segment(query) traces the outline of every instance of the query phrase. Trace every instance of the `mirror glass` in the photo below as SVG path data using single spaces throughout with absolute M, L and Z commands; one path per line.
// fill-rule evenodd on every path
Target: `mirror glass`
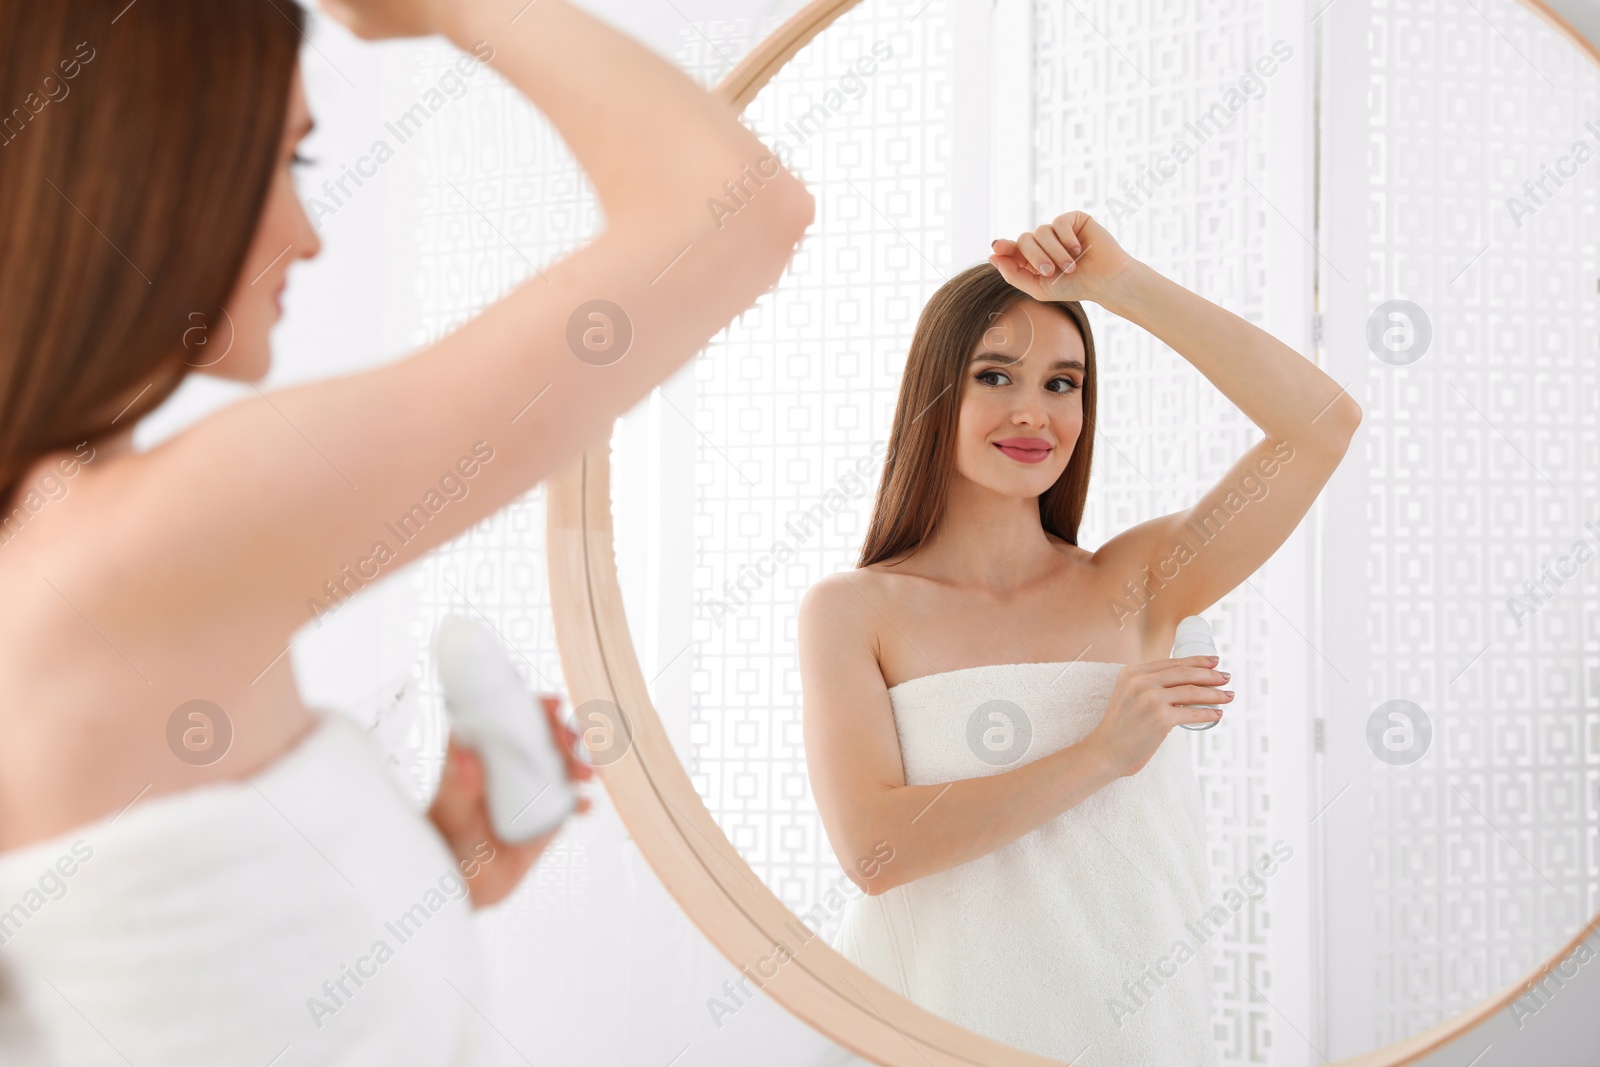
M 854 566 L 869 525 L 910 340 L 928 297 L 989 249 L 1074 208 L 1092 213 L 1130 254 L 1311 358 L 1361 403 L 1365 417 L 1347 456 L 1307 517 L 1269 562 L 1204 612 L 1237 696 L 1216 728 L 1168 739 L 1196 788 L 1207 903 L 1168 926 L 1152 950 L 1102 942 L 1073 956 L 1028 951 L 1050 933 L 1006 924 L 1042 887 L 992 882 L 993 952 L 964 962 L 1010 1000 L 1053 990 L 1096 1017 L 1079 1047 L 1031 1050 L 1103 1064 L 1124 1028 L 1186 1021 L 1173 1004 L 1203 986 L 1209 1001 L 1195 1038 L 1219 1064 L 1356 1055 L 1443 1021 L 1513 981 L 1561 947 L 1600 906 L 1594 851 L 1600 820 L 1600 492 L 1597 487 L 1600 72 L 1550 25 L 1513 0 L 1425 6 L 1357 2 L 1191 5 L 865 0 L 793 58 L 745 112 L 746 121 L 814 191 L 818 216 L 783 281 L 616 428 L 612 480 L 618 559 L 630 627 L 654 700 L 705 803 L 751 868 L 807 925 L 831 943 L 866 899 L 831 844 L 810 791 L 795 611 L 814 582 Z M 1262 435 L 1190 362 L 1146 331 L 1090 302 L 1099 381 L 1093 472 L 1078 544 L 1091 550 L 1137 523 L 1190 508 Z M 694 19 L 704 46 L 685 68 L 710 86 L 789 8 Z M 1107 822 L 1084 892 L 1159 885 L 1143 828 Z M 982 1005 L 951 1017 L 1002 1040 L 1025 1031 Z M 887 618 L 910 642 L 928 619 Z M 915 988 L 934 998 L 940 978 L 926 963 Z M 923 928 L 923 961 L 937 957 L 940 930 Z M 1060 1040 L 1071 1028 L 1038 1027 L 1027 1041 Z M 1067 915 L 1077 888 L 1048 887 Z M 711 212 L 738 210 L 732 187 Z

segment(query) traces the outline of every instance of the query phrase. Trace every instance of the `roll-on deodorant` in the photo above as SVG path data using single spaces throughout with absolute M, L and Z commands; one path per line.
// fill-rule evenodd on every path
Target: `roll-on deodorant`
M 486 627 L 462 616 L 449 616 L 440 624 L 433 647 L 453 735 L 480 754 L 485 770 L 487 803 L 495 834 L 508 843 L 521 843 L 543 835 L 558 826 L 577 806 L 577 796 L 569 783 L 565 762 L 553 740 L 548 717 L 523 682 L 497 638 Z
M 1202 655 L 1211 656 L 1218 655 L 1209 625 L 1202 616 L 1189 616 L 1179 621 L 1176 629 L 1174 646 L 1171 655 L 1175 659 Z M 1211 728 L 1221 721 L 1220 718 L 1211 722 L 1193 723 L 1180 723 L 1184 728 L 1192 730 L 1203 730 Z M 1215 709 L 1217 705 L 1189 705 L 1193 707 Z

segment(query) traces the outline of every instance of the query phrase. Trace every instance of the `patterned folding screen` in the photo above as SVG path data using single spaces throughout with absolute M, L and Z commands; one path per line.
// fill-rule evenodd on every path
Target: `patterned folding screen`
M 1312 57 L 1266 34 L 1265 3 L 1057 4 L 1035 4 L 1036 215 L 1040 222 L 1071 207 L 1089 211 L 1134 255 L 1199 294 L 1260 325 L 1268 310 L 1266 223 L 1274 208 L 1262 197 L 1269 167 L 1301 174 L 1308 161 L 1268 151 L 1265 96 L 1304 76 Z M 1082 542 L 1091 548 L 1139 521 L 1189 507 L 1262 433 L 1192 366 L 1147 332 L 1090 304 L 1101 377 L 1095 478 Z M 1267 760 L 1274 719 L 1290 710 L 1272 699 L 1272 627 L 1281 626 L 1269 577 L 1259 574 L 1206 612 L 1238 694 L 1223 725 L 1196 735 L 1197 771 L 1205 792 L 1213 895 L 1238 881 L 1270 846 Z M 1305 906 L 1268 893 L 1244 905 L 1212 943 L 1215 1034 L 1224 1063 L 1266 1063 L 1274 1038 L 1266 939 L 1274 908 Z
M 1341 0 L 1329 9 L 1326 100 L 1339 109 L 1326 157 L 1324 292 L 1333 372 L 1364 405 L 1364 448 L 1330 509 L 1327 571 L 1351 579 L 1326 585 L 1329 729 L 1327 793 L 1353 786 L 1329 811 L 1328 870 L 1345 874 L 1329 902 L 1329 1056 L 1347 1055 L 1427 1028 L 1515 980 L 1554 951 L 1600 907 L 1600 564 L 1600 492 L 1594 474 L 1600 447 L 1600 320 L 1595 307 L 1600 251 L 1600 72 L 1538 16 L 1512 0 L 1449 4 L 1396 0 Z

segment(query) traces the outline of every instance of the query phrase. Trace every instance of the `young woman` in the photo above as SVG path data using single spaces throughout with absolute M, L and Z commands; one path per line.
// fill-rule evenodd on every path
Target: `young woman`
M 1233 696 L 1213 657 L 1170 658 L 1178 620 L 1202 612 L 1257 569 L 1290 535 L 1339 463 L 1361 418 L 1358 405 L 1325 374 L 1271 336 L 1134 261 L 1089 215 L 1072 211 L 1014 241 L 997 241 L 989 261 L 961 272 L 936 292 L 921 314 L 907 360 L 873 517 L 856 569 L 828 576 L 806 592 L 798 617 L 809 777 L 832 848 L 865 896 L 849 903 L 837 948 L 900 994 L 977 1032 L 1037 1053 L 1097 1067 L 1213 1063 L 1204 937 L 1207 890 L 1200 797 L 1178 723 L 1214 723 Z M 1190 509 L 1138 524 L 1094 550 L 1078 546 L 1095 426 L 1096 352 L 1081 300 L 1091 300 L 1148 330 L 1190 361 L 1266 434 Z
M 297 67 L 304 15 L 282 0 L 58 0 L 0 4 L 0 107 L 0 220 L 0 683 L 0 1062 L 74 1064 L 460 1063 L 477 993 L 469 910 L 509 893 L 550 838 L 514 848 L 489 833 L 479 764 L 453 752 L 429 824 L 389 782 L 358 728 L 299 699 L 286 647 L 324 593 L 447 475 L 460 470 L 474 485 L 380 559 L 396 569 L 467 530 L 568 463 L 778 279 L 813 214 L 812 199 L 725 106 L 668 62 L 563 0 L 350 0 L 329 6 L 363 38 L 441 34 L 506 77 L 551 119 L 584 169 L 605 212 L 602 232 L 431 347 L 378 369 L 252 396 L 143 453 L 132 449 L 133 428 L 192 371 L 254 383 L 269 370 L 268 337 L 291 264 L 316 254 L 319 242 L 294 192 L 295 148 L 311 127 Z M 729 178 L 755 170 L 767 180 L 737 216 L 713 221 L 703 206 Z M 612 352 L 577 343 L 599 299 L 629 347 Z

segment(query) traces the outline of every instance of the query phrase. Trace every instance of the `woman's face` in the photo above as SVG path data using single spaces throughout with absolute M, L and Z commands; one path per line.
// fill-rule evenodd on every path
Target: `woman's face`
M 963 378 L 956 451 L 956 472 L 975 483 L 1007 496 L 1038 497 L 1057 481 L 1068 464 L 1083 424 L 1081 393 L 1086 371 L 1083 339 L 1065 310 L 1024 296 L 999 313 L 972 352 Z
M 184 359 L 200 373 L 231 380 L 257 381 L 265 377 L 271 365 L 269 334 L 282 312 L 281 298 L 290 265 L 299 259 L 315 257 L 321 245 L 296 191 L 293 172 L 298 146 L 312 126 L 297 64 L 290 81 L 290 99 L 270 187 L 244 266 L 226 305 L 224 320 L 189 330 L 184 339 Z

